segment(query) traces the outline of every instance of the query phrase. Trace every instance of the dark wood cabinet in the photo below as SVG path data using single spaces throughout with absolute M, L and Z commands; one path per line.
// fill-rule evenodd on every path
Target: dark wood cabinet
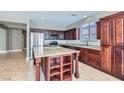
M 123 45 L 124 43 L 124 15 L 119 15 L 121 16 L 114 17 L 113 20 L 113 27 L 112 25 L 113 31 L 113 44 L 116 45 Z
M 80 59 L 79 57 L 80 61 L 81 62 L 86 63 L 87 61 L 87 49 L 83 48 L 81 48 L 80 53 Z
M 67 45 L 62 45 L 62 47 L 64 47 L 72 49 L 80 50 L 79 61 L 83 63 L 85 63 L 96 68 L 99 68 L 99 70 L 101 66 L 100 57 L 100 52 L 101 51 L 92 49 L 84 48 L 79 47 L 81 48 L 73 46 L 69 45 L 71 46 Z
M 97 35 L 97 39 L 100 39 L 101 37 L 101 33 L 100 35 L 101 29 L 101 25 L 99 20 L 97 23 L 96 21 L 97 27 L 96 31 Z
M 112 55 L 113 53 L 112 60 L 112 73 L 116 76 L 120 78 L 124 79 L 124 46 L 114 46 L 113 48 Z
M 101 69 L 106 72 L 111 73 L 111 46 L 102 46 L 101 49 Z
M 98 33 L 97 34 L 99 38 L 99 32 L 100 34 L 101 40 L 101 45 L 124 45 L 124 12 L 122 12 L 117 14 L 109 16 L 108 16 L 104 18 L 101 18 L 100 21 L 100 26 L 98 21 L 97 23 L 97 27 L 98 31 L 97 31 Z M 100 32 L 99 31 L 99 26 L 100 28 Z
M 53 30 L 41 29 L 31 28 L 31 30 L 30 28 L 31 32 L 35 32 L 44 33 L 44 39 L 47 40 L 64 40 L 64 31 L 57 30 Z
M 119 13 L 105 17 L 100 19 L 101 25 L 101 33 L 100 31 L 101 35 L 101 67 L 103 71 L 104 69 L 104 71 L 113 75 L 119 78 L 124 80 L 124 12 L 121 12 Z
M 70 54 L 68 55 L 57 56 L 46 58 L 44 58 L 44 62 L 41 63 L 43 64 L 41 64 L 43 72 L 45 76 L 45 80 L 50 81 L 65 81 L 70 80 L 68 81 L 72 80 L 72 55 Z
M 100 52 L 101 51 L 97 50 L 88 49 L 87 58 L 87 64 L 88 64 L 97 68 L 100 68 L 101 67 L 100 56 Z
M 74 40 L 79 39 L 79 33 L 77 32 L 80 32 L 76 30 L 76 28 L 68 30 L 67 29 L 64 33 L 64 39 L 67 40 Z
M 107 20 L 102 20 L 101 23 L 101 34 L 100 32 L 101 36 L 100 34 L 101 38 L 101 45 L 111 45 L 111 19 L 105 19 Z

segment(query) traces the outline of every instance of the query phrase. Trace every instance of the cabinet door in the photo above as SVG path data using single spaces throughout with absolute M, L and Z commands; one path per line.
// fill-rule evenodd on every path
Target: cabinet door
M 101 21 L 101 45 L 111 45 L 111 20 L 110 19 L 108 20 Z
M 99 21 L 95 24 L 97 24 L 97 30 L 96 28 L 97 33 L 96 31 L 97 35 L 97 39 L 100 39 L 101 36 L 100 35 L 101 29 L 100 31 L 101 26 L 100 25 L 100 21 Z
M 73 40 L 76 40 L 76 30 L 73 30 Z
M 87 64 L 88 64 L 95 67 L 100 68 L 100 51 L 96 50 L 90 50 L 89 48 L 87 56 Z
M 107 72 L 110 73 L 111 73 L 111 46 L 102 46 L 101 49 L 101 68 L 102 70 Z
M 84 63 L 88 62 L 87 61 L 87 49 L 85 49 L 81 48 L 80 55 L 80 61 Z
M 114 18 L 113 19 L 113 37 L 114 45 L 120 45 L 124 44 L 124 16 L 122 15 Z
M 124 80 L 124 47 L 113 47 L 113 53 L 112 60 L 113 58 L 112 65 L 113 63 L 112 67 L 113 69 L 112 70 L 113 74 L 120 78 L 123 78 Z

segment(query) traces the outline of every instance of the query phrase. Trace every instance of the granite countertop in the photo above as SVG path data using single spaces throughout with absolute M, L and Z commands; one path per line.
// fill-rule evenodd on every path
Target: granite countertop
M 94 45 L 88 45 L 88 46 L 80 44 L 70 44 L 66 43 L 64 44 L 60 44 L 63 45 L 74 46 L 74 47 L 85 48 L 97 50 L 100 50 L 100 46 Z
M 40 47 L 35 47 L 34 49 L 33 47 L 34 56 L 35 58 L 44 57 L 53 56 L 57 56 L 66 54 L 79 53 L 80 51 L 66 48 L 60 47 L 44 47 L 43 49 Z

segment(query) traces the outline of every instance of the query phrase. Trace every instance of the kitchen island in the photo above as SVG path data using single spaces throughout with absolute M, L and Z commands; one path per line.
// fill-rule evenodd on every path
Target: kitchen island
M 78 58 L 80 51 L 66 48 L 60 47 L 44 47 L 43 49 L 40 47 L 37 47 L 33 48 L 34 61 L 36 64 L 36 81 L 39 81 L 40 79 L 40 70 L 42 65 L 42 69 L 45 77 L 45 80 L 50 81 L 54 81 L 61 80 L 59 81 L 66 80 L 72 80 L 72 73 L 75 73 L 75 77 L 78 78 L 79 78 Z M 75 72 L 74 70 L 75 67 Z

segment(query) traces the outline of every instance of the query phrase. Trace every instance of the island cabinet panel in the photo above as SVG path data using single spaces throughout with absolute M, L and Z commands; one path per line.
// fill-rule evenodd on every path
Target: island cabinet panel
M 113 20 L 113 39 L 114 45 L 123 45 L 124 43 L 124 15 L 119 15 L 121 16 L 114 17 Z
M 102 46 L 101 49 L 101 69 L 106 72 L 111 73 L 111 46 Z
M 107 19 L 102 21 L 101 22 L 101 45 L 111 45 L 111 19 Z
M 100 60 L 100 51 L 96 50 L 88 49 L 87 58 L 87 64 L 88 64 L 97 68 L 100 68 L 101 65 Z
M 50 81 L 65 81 L 70 80 L 68 81 L 72 80 L 72 55 L 70 54 L 67 55 L 59 56 L 48 57 L 43 60 L 45 61 L 41 63 L 43 64 L 41 64 L 43 72 L 45 76 L 45 80 Z
M 124 46 L 114 46 L 113 49 L 112 63 L 112 73 L 116 76 L 120 78 L 124 79 Z
M 97 35 L 97 39 L 100 39 L 101 37 L 100 32 L 101 34 L 101 29 L 100 31 L 101 27 L 100 21 L 99 21 L 95 23 L 97 24 L 97 30 L 96 31 Z

